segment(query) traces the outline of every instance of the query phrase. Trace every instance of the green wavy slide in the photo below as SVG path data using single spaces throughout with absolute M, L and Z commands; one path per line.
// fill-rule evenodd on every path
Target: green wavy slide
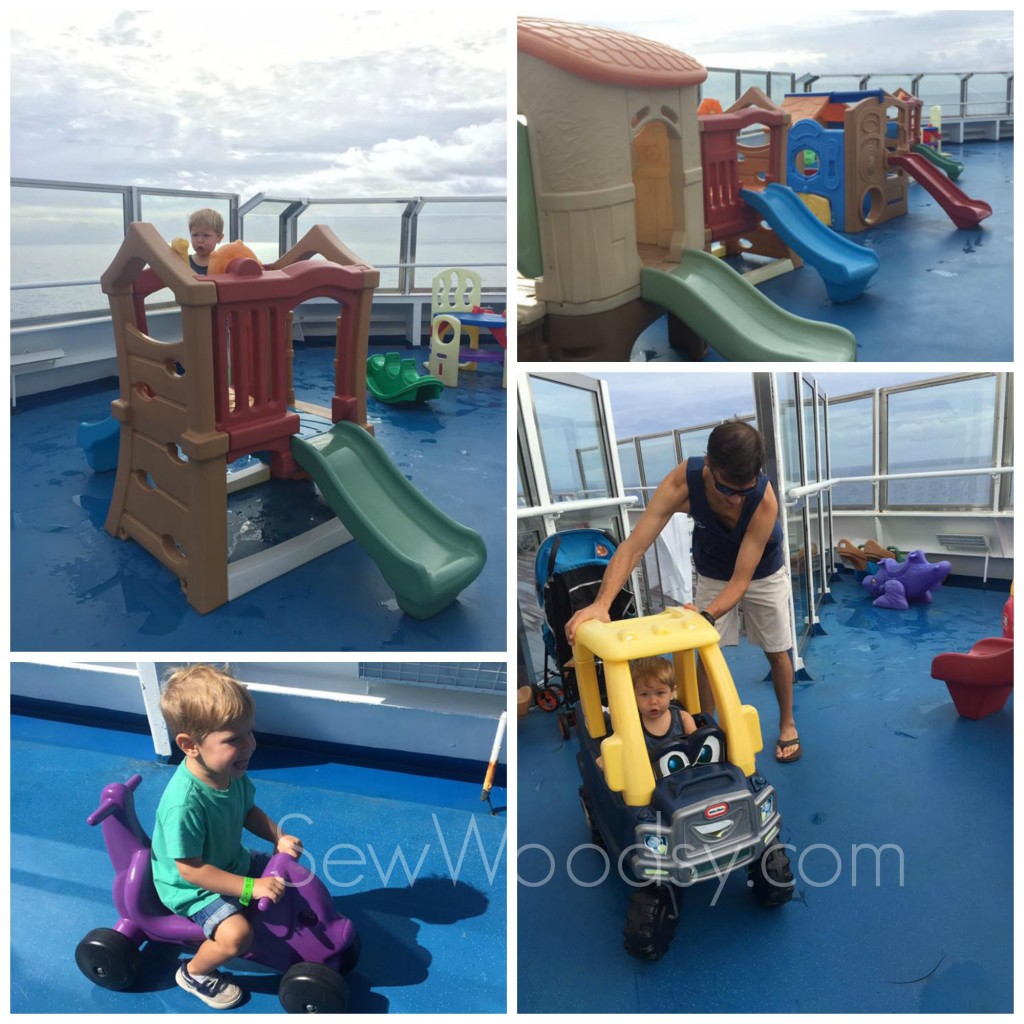
M 805 362 L 856 361 L 856 342 L 854 336 L 842 327 L 801 318 L 780 308 L 721 260 L 703 251 L 685 250 L 679 266 L 667 271 L 644 267 L 641 273 L 641 297 L 663 307 L 684 322 L 724 358 L 731 361 L 800 361 Z
M 449 517 L 410 484 L 371 435 L 353 422 L 340 421 L 329 432 L 307 439 L 292 437 L 292 452 L 300 466 L 308 472 L 333 511 L 379 567 L 388 585 L 395 591 L 399 607 L 414 618 L 426 619 L 445 609 L 480 573 L 487 559 L 484 543 L 478 533 Z

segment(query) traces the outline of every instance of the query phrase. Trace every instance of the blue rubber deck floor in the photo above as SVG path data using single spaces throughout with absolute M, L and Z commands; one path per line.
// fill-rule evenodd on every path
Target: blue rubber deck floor
M 317 755 L 260 746 L 249 773 L 256 786 L 258 804 L 274 818 L 296 813 L 289 829 L 301 838 L 332 894 L 337 910 L 354 921 L 363 944 L 361 959 L 348 978 L 354 1013 L 504 1013 L 506 1008 L 506 790 L 492 789 L 493 815 L 479 799 L 480 781 L 457 781 L 344 765 Z M 16 1013 L 177 1014 L 207 1012 L 208 1008 L 175 985 L 174 975 L 184 950 L 165 944 L 144 945 L 142 970 L 132 991 L 114 992 L 95 986 L 78 971 L 74 956 L 77 943 L 94 928 L 113 927 L 117 919 L 110 894 L 114 876 L 99 827 L 88 827 L 85 818 L 97 807 L 103 786 L 138 773 L 144 778 L 134 797 L 140 822 L 150 832 L 161 793 L 174 768 L 155 762 L 150 736 L 16 715 L 11 717 L 11 1010 Z M 279 975 L 242 960 L 228 966 L 247 995 L 235 1012 L 283 1013 L 276 994 Z M 253 848 L 268 846 L 252 836 Z
M 597 885 L 605 865 L 589 842 L 578 798 L 577 733 L 562 741 L 554 716 L 535 709 L 518 722 L 518 781 L 518 1002 L 519 1012 L 690 1013 L 1011 1013 L 1013 1002 L 1013 706 L 976 722 L 958 717 L 943 683 L 930 677 L 931 658 L 944 651 L 966 651 L 983 636 L 1000 636 L 1000 613 L 1007 593 L 943 586 L 931 606 L 915 605 L 905 612 L 878 610 L 851 576 L 844 576 L 821 616 L 826 635 L 813 638 L 803 657 L 811 680 L 796 683 L 795 714 L 804 750 L 800 762 L 782 766 L 773 761 L 778 714 L 763 654 L 745 643 L 724 650 L 742 700 L 758 708 L 765 747 L 757 763 L 776 788 L 796 884 L 793 901 L 773 911 L 760 907 L 747 889 L 745 871 L 734 872 L 722 887 L 714 879 L 686 890 L 675 939 L 662 961 L 643 964 L 622 949 L 622 933 L 631 892 L 615 873 Z M 864 845 L 889 848 L 876 858 Z
M 920 184 L 910 183 L 907 214 L 847 238 L 876 251 L 881 265 L 863 295 L 842 305 L 830 302 L 818 272 L 808 265 L 759 285 L 758 289 L 778 306 L 804 318 L 840 325 L 856 335 L 858 361 L 965 362 L 1013 361 L 1013 145 L 1012 141 L 948 144 L 943 147 L 966 167 L 955 185 L 972 198 L 988 201 L 994 213 L 973 229 L 957 229 L 942 208 Z M 667 320 L 662 318 L 645 331 L 633 346 L 632 361 L 680 361 L 682 357 L 667 345 Z M 709 361 L 722 361 L 712 348 L 707 356 Z
M 489 557 L 481 574 L 453 604 L 428 621 L 404 615 L 373 560 L 353 541 L 202 616 L 189 607 L 176 578 L 136 543 L 117 540 L 103 529 L 116 474 L 92 472 L 75 440 L 78 423 L 104 420 L 117 393 L 116 380 L 21 400 L 11 420 L 12 649 L 32 652 L 79 651 L 505 651 L 506 645 L 506 397 L 499 365 L 482 363 L 478 372 L 462 372 L 458 388 L 446 389 L 436 401 L 414 405 L 386 405 L 368 396 L 368 416 L 379 442 L 403 474 L 439 508 L 483 537 Z M 229 549 L 252 548 L 254 537 L 270 544 L 314 526 L 331 515 L 310 482 L 272 481 L 229 497 Z M 333 346 L 296 345 L 294 376 L 298 400 L 328 408 L 333 390 Z M 403 352 L 425 358 L 423 348 Z

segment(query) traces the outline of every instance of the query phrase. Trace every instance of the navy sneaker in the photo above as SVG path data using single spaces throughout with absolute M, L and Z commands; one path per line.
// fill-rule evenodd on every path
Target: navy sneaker
M 239 1003 L 243 995 L 242 990 L 217 971 L 202 982 L 196 981 L 188 972 L 183 962 L 176 975 L 176 983 L 185 990 L 191 993 L 214 1009 L 230 1009 Z

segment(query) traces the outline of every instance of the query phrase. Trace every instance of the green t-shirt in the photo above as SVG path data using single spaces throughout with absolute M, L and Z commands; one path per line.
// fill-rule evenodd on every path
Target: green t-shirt
M 227 790 L 215 789 L 195 776 L 183 761 L 166 787 L 158 807 L 151 852 L 153 878 L 160 900 L 174 913 L 190 917 L 219 898 L 220 894 L 189 884 L 180 874 L 175 863 L 176 859 L 200 858 L 205 863 L 235 874 L 246 875 L 250 866 L 250 853 L 241 843 L 245 819 L 254 805 L 255 787 L 247 776 L 232 780 Z

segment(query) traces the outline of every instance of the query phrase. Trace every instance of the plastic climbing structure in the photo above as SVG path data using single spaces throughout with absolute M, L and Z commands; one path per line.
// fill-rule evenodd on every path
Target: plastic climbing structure
M 284 257 L 263 267 L 253 259 L 236 259 L 223 273 L 196 278 L 151 224 L 133 223 L 100 284 L 110 300 L 118 360 L 119 394 L 110 411 L 120 425 L 117 477 L 105 529 L 119 538 L 135 540 L 177 576 L 190 604 L 202 614 L 349 539 L 356 539 L 378 563 L 403 609 L 421 617 L 436 613 L 478 574 L 483 564 L 482 542 L 474 532 L 453 522 L 379 462 L 378 446 L 366 429 L 366 369 L 371 304 L 380 273 L 343 245 L 329 229 L 315 225 Z M 324 495 L 340 493 L 344 507 L 332 506 L 350 532 L 335 521 L 331 539 L 313 538 L 271 557 L 268 551 L 228 566 L 227 533 L 227 466 L 237 458 L 265 452 L 272 475 L 289 479 L 310 473 Z M 309 469 L 311 443 L 295 436 L 300 426 L 292 383 L 292 310 L 314 296 L 338 301 L 334 393 L 330 413 L 334 426 L 320 447 L 345 448 L 344 466 L 321 459 Z M 438 538 L 425 557 L 403 547 L 408 524 L 389 518 L 386 537 L 374 525 L 403 483 L 409 490 L 400 500 Z M 146 297 L 168 287 L 180 309 L 182 340 L 164 343 L 147 334 Z M 458 550 L 471 549 L 477 557 L 468 563 Z

